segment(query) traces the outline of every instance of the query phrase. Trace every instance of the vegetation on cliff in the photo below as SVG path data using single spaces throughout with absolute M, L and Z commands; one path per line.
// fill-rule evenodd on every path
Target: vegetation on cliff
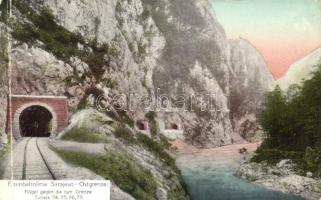
M 59 155 L 64 159 L 74 164 L 82 166 L 87 168 L 102 176 L 103 177 L 116 183 L 116 185 L 133 196 L 138 199 L 154 199 L 155 197 L 157 187 L 157 183 L 155 179 L 152 174 L 148 170 L 142 169 L 142 166 L 120 153 L 111 153 L 109 152 L 103 155 L 93 155 L 86 153 L 64 151 L 58 150 Z
M 74 127 L 64 135 L 63 135 L 61 139 L 63 140 L 67 140 L 74 141 L 82 143 L 104 143 L 109 141 L 99 133 L 96 133 L 86 128 L 80 128 Z
M 163 140 L 159 143 L 153 139 L 141 133 L 134 133 L 130 126 L 120 122 L 113 121 L 104 114 L 92 110 L 87 112 L 83 112 L 86 117 L 81 117 L 80 121 L 77 122 L 75 126 L 62 135 L 61 139 L 65 140 L 69 140 L 82 143 L 105 143 L 105 152 L 98 154 L 74 151 L 67 149 L 58 149 L 54 148 L 59 155 L 68 162 L 87 168 L 116 184 L 119 188 L 131 195 L 137 199 L 159 199 L 160 190 L 165 191 L 166 198 L 170 200 L 182 200 L 189 199 L 184 182 L 179 169 L 175 166 L 175 161 L 166 151 L 168 144 Z
M 19 13 L 18 17 L 11 20 L 8 25 L 11 27 L 12 31 L 11 35 L 18 44 L 26 43 L 30 46 L 38 47 L 55 55 L 58 59 L 63 61 L 75 69 L 78 67 L 72 62 L 76 58 L 87 64 L 89 68 L 88 72 L 80 76 L 75 72 L 78 70 L 74 70 L 74 75 L 64 80 L 69 87 L 79 83 L 83 82 L 87 76 L 95 80 L 104 82 L 108 87 L 112 88 L 115 86 L 115 82 L 103 76 L 106 70 L 109 66 L 109 60 L 107 55 L 113 56 L 117 56 L 119 52 L 113 47 L 105 43 L 98 43 L 96 38 L 91 40 L 84 38 L 79 32 L 71 32 L 61 25 L 58 22 L 53 14 L 51 9 L 46 7 L 41 4 L 33 5 L 29 2 L 25 0 L 13 2 L 14 11 Z M 97 98 L 102 92 L 93 87 L 88 87 L 83 98 L 76 109 L 80 110 L 85 108 L 87 99 L 88 96 L 92 95 Z
M 11 143 L 11 139 L 12 138 L 8 137 L 9 141 L 8 139 L 8 143 L 1 148 L 0 149 L 0 160 L 10 151 Z
M 260 123 L 267 136 L 261 147 L 257 152 L 257 155 L 252 158 L 252 161 L 259 162 L 265 160 L 274 164 L 282 159 L 291 158 L 298 166 L 298 171 L 304 174 L 308 171 L 312 172 L 314 177 L 321 177 L 321 86 L 321 64 L 318 70 L 309 81 L 307 79 L 301 87 L 293 84 L 285 94 L 278 85 L 274 91 L 268 94 L 266 100 L 264 107 L 260 115 Z

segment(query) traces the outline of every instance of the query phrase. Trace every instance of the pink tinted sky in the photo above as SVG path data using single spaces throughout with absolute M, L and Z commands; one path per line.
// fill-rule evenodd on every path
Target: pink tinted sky
M 321 46 L 321 0 L 210 0 L 219 21 L 225 29 L 226 33 L 229 38 L 237 38 L 241 37 L 246 39 L 252 43 L 262 54 L 276 79 L 278 79 L 284 75 L 288 69 L 290 65 L 302 58 L 314 50 Z
M 251 42 L 262 54 L 266 62 L 270 68 L 275 78 L 277 79 L 283 76 L 287 71 L 290 65 L 294 63 L 304 57 L 311 52 L 321 46 L 321 41 L 314 40 L 314 41 L 308 40 L 310 39 L 300 41 L 296 41 L 295 44 L 292 42 L 272 40 L 258 40 L 252 39 Z

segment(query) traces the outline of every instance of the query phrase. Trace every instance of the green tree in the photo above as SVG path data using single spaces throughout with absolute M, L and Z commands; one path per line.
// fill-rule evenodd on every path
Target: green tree
M 259 117 L 259 120 L 263 129 L 267 134 L 267 138 L 263 143 L 257 152 L 258 154 L 252 158 L 252 161 L 259 162 L 264 160 L 270 163 L 274 164 L 283 159 L 290 159 L 295 162 L 299 167 L 300 173 L 304 173 L 308 171 L 312 172 L 314 177 L 321 177 L 321 64 L 318 70 L 313 74 L 312 78 L 304 82 L 302 86 L 291 86 L 285 94 L 281 90 L 279 86 L 276 86 L 275 90 L 268 94 L 262 110 Z
M 261 125 L 264 131 L 266 132 L 267 136 L 267 142 L 269 147 L 277 147 L 281 144 L 280 143 L 278 136 L 280 135 L 284 125 L 285 120 L 285 116 L 284 114 L 287 108 L 286 101 L 286 99 L 281 90 L 279 86 L 276 86 L 273 92 L 269 93 L 266 98 L 265 105 L 264 103 L 264 108 L 260 114 L 259 119 Z
M 259 117 L 261 126 L 267 135 L 267 139 L 265 142 L 267 148 L 277 148 L 285 150 L 304 151 L 309 146 L 313 148 L 320 147 L 321 143 L 321 66 L 319 66 L 319 70 L 314 73 L 313 77 L 309 80 L 305 81 L 301 87 L 295 85 L 291 86 L 284 95 L 279 86 L 276 86 L 273 92 L 272 92 L 267 95 L 265 103 Z

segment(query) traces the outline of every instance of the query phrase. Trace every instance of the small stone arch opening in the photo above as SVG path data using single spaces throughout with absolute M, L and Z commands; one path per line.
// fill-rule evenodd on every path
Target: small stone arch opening
M 148 121 L 144 120 L 139 120 L 141 121 L 137 121 L 136 124 L 136 125 L 138 129 L 143 131 L 144 130 L 148 130 Z
M 178 130 L 179 130 L 179 128 L 178 124 L 174 123 L 171 124 L 171 129 Z
M 166 129 L 175 130 L 180 130 L 181 129 L 179 124 L 177 123 L 169 123 L 168 124 L 167 123 L 165 127 Z
M 30 106 L 24 109 L 21 113 L 19 117 L 19 119 L 20 133 L 22 137 L 50 137 L 53 127 L 52 129 L 53 123 L 53 116 L 49 110 L 44 107 L 37 105 L 33 105 L 35 106 Z

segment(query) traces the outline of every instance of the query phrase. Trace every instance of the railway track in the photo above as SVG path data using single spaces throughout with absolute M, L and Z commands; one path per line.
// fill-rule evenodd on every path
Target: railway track
M 22 170 L 22 180 L 56 180 L 56 177 L 54 173 L 42 151 L 39 144 L 38 143 L 39 138 L 27 138 L 27 140 L 25 144 L 24 151 Z
M 23 163 L 22 176 L 22 180 L 25 180 L 26 178 L 26 164 L 27 150 L 28 145 L 29 141 L 33 138 L 28 138 L 25 145 L 24 151 L 24 155 L 23 160 L 24 158 Z
M 57 154 L 50 147 L 49 142 L 49 138 L 35 138 L 25 137 L 18 141 L 14 147 L 12 152 L 7 156 L 5 161 L 0 164 L 0 179 L 9 180 L 64 180 L 66 179 L 71 180 L 89 180 L 104 179 L 89 170 L 85 168 L 75 166 L 67 163 Z M 12 161 L 13 165 L 11 165 L 10 158 Z

